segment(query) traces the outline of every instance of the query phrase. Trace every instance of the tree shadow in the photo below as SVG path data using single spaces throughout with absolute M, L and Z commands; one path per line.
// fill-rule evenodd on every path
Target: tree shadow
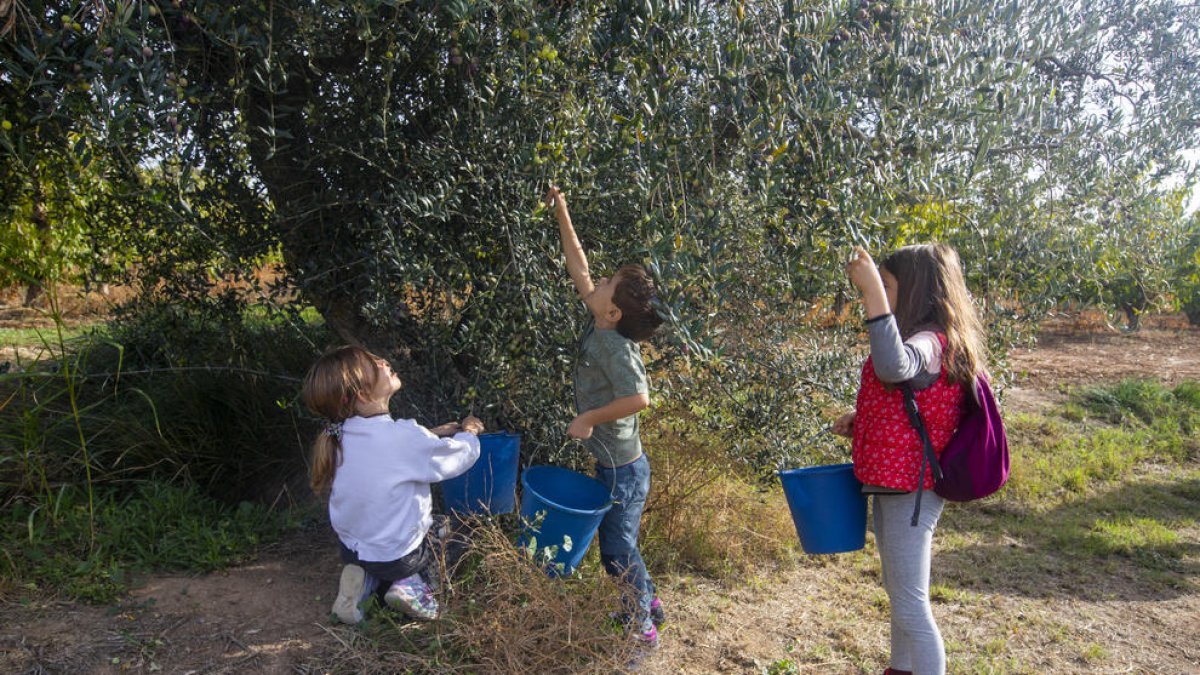
M 940 529 L 948 533 L 983 534 L 989 542 L 939 550 L 934 559 L 934 582 L 961 589 L 1039 598 L 1069 598 L 1089 600 L 1159 600 L 1200 593 L 1200 543 L 1196 522 L 1200 509 L 1200 478 L 1191 477 L 1172 482 L 1144 480 L 1125 484 L 1104 493 L 1042 512 L 1020 509 L 1001 501 L 946 510 Z M 1182 521 L 1191 523 L 1181 533 L 1178 526 Z

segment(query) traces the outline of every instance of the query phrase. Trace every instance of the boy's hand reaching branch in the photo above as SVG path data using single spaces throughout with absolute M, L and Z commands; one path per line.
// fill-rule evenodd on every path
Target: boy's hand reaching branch
M 551 212 L 560 224 L 565 220 L 569 225 L 570 219 L 566 201 L 560 190 L 557 186 L 550 186 L 544 198 L 546 206 Z
M 565 198 L 557 186 L 551 186 L 544 197 L 545 203 L 554 215 L 559 225 L 560 237 L 566 261 L 567 270 L 581 298 L 586 299 L 591 295 L 595 288 L 590 276 L 587 258 L 574 230 Z

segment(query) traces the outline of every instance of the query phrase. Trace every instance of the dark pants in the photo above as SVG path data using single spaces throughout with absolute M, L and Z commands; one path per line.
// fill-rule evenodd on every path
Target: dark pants
M 440 561 L 445 558 L 447 567 L 451 567 L 462 551 L 459 533 L 451 531 L 451 524 L 446 516 L 435 515 L 433 523 L 425 537 L 414 551 L 396 560 L 383 562 L 359 560 L 357 554 L 339 541 L 339 552 L 343 564 L 354 564 L 360 566 L 370 575 L 384 582 L 384 589 L 393 582 L 417 574 L 436 591 L 441 586 Z
M 596 476 L 612 493 L 615 503 L 605 515 L 599 527 L 599 543 L 602 563 L 609 574 L 620 578 L 628 584 L 629 594 L 628 610 L 634 615 L 635 622 L 648 629 L 650 608 L 656 589 L 650 578 L 638 547 L 640 523 L 650 485 L 650 465 L 644 454 L 636 460 L 620 467 L 596 466 Z

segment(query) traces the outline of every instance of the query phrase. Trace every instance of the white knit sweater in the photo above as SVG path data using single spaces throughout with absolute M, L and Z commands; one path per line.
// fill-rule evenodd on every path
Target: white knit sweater
M 452 438 L 440 438 L 411 419 L 392 420 L 387 414 L 365 418 L 356 416 L 348 419 L 343 424 L 341 465 L 336 468 L 329 504 L 330 521 L 341 541 L 363 561 L 389 562 L 400 558 L 416 549 L 433 523 L 430 484 L 458 476 L 467 471 L 479 457 L 479 441 L 475 435 L 461 431 Z

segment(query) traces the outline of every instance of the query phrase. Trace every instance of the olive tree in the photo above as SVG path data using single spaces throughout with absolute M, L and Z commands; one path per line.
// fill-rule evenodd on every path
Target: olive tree
M 46 152 L 22 143 L 43 119 L 87 125 L 87 144 L 115 166 L 113 237 L 137 252 L 144 272 L 188 282 L 156 287 L 203 296 L 205 281 L 278 251 L 297 301 L 315 306 L 338 337 L 395 356 L 409 380 L 402 406 L 427 421 L 472 410 L 528 432 L 542 450 L 558 447 L 568 412 L 571 356 L 582 310 L 571 294 L 554 229 L 539 200 L 551 182 L 566 190 L 585 247 L 600 270 L 640 261 L 655 270 L 669 324 L 657 361 L 668 400 L 712 398 L 713 425 L 752 445 L 769 419 L 802 424 L 807 393 L 844 397 L 847 384 L 827 384 L 840 363 L 812 362 L 780 350 L 800 316 L 822 303 L 844 304 L 850 297 L 841 270 L 850 244 L 887 248 L 919 236 L 938 236 L 960 246 L 972 281 L 995 298 L 1051 286 L 1072 292 L 1082 276 L 1078 242 L 1107 226 L 1097 215 L 1144 198 L 1162 177 L 1180 172 L 1176 152 L 1197 142 L 1197 8 L 1173 2 L 985 2 L 775 0 L 755 3 L 702 1 L 502 2 L 498 0 L 163 2 L 40 2 L 12 10 L 3 42 L 3 114 L 13 156 Z M 54 100 L 71 78 L 73 108 L 29 102 Z M 28 164 L 8 162 L 10 175 L 31 181 Z M 1146 190 L 1119 190 L 1128 176 L 1139 176 Z M 722 386 L 695 377 L 698 364 Z

